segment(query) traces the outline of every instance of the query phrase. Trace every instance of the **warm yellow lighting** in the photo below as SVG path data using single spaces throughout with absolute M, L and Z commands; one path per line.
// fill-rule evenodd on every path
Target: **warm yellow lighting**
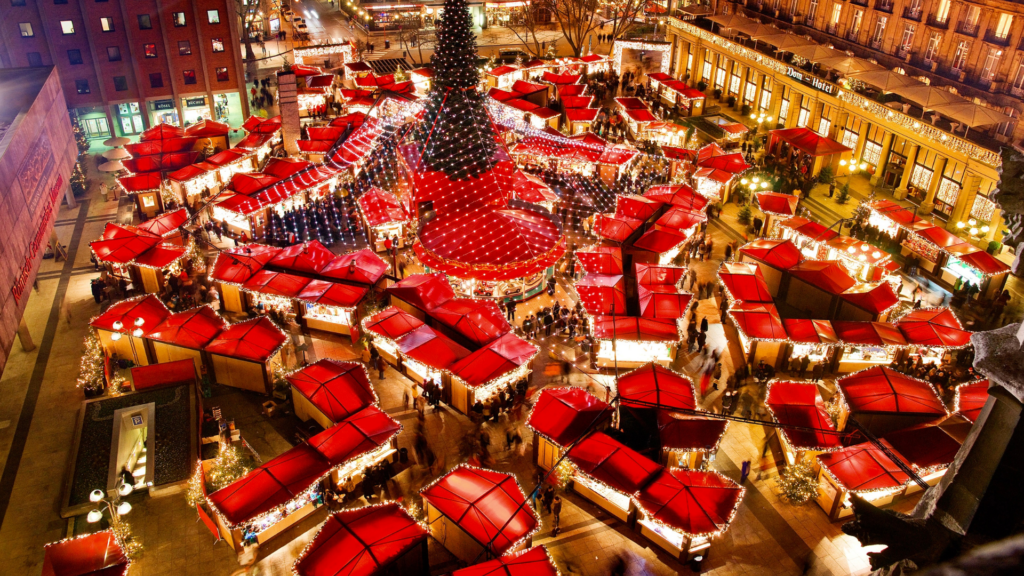
M 850 254 L 854 254 L 856 250 L 855 251 L 855 247 L 851 246 L 847 249 Z
M 965 227 L 965 223 L 961 221 L 956 222 L 956 226 L 958 229 L 962 229 Z
M 970 230 L 970 234 L 973 235 L 977 235 L 979 231 L 978 228 L 974 227 L 973 226 Z
M 976 226 L 977 222 L 974 218 L 970 218 L 972 219 L 969 219 L 968 224 L 973 227 L 974 226 Z
M 881 253 L 880 251 L 876 251 L 872 253 L 872 257 L 875 259 L 877 259 L 881 257 Z
M 985 233 L 989 232 L 990 228 L 990 227 L 986 225 L 987 226 L 982 226 L 981 230 L 984 234 Z

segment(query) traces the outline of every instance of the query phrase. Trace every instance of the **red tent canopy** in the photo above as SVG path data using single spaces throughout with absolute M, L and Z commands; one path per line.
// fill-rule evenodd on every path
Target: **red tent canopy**
M 675 531 L 692 536 L 709 536 L 719 534 L 727 530 L 746 491 L 730 479 L 716 472 L 679 469 L 663 469 L 648 486 L 635 495 L 633 499 L 646 517 Z
M 90 326 L 108 331 L 124 333 L 131 333 L 137 328 L 142 328 L 144 336 L 148 336 L 161 322 L 169 316 L 170 312 L 157 296 L 150 294 L 144 296 L 123 300 L 111 306 L 100 315 L 90 322 Z M 114 328 L 116 322 L 121 322 L 121 328 Z M 138 321 L 143 323 L 137 326 Z
M 728 420 L 708 418 L 685 415 L 664 410 L 658 410 L 657 417 L 660 443 L 663 449 L 687 452 L 701 452 L 712 453 L 717 451 L 720 442 L 728 426 Z
M 871 412 L 915 414 L 932 414 L 936 416 L 945 416 L 947 411 L 935 388 L 931 383 L 908 376 L 885 366 L 876 366 L 838 379 L 837 383 L 845 401 L 853 412 Z
M 1010 267 L 1005 263 L 997 259 L 990 254 L 982 250 L 976 251 L 956 256 L 956 258 L 968 266 L 980 272 L 985 275 L 998 275 L 1006 273 L 1010 271 Z
M 617 97 L 615 100 L 619 107 L 625 110 L 649 109 L 648 108 L 647 104 L 641 99 L 633 97 Z
M 190 136 L 203 138 L 212 137 L 227 136 L 230 130 L 230 126 L 228 124 L 205 119 L 190 126 L 185 129 L 185 135 Z
M 208 496 L 208 501 L 223 517 L 231 528 L 235 528 L 261 515 L 272 511 L 304 493 L 311 486 L 330 471 L 330 465 L 326 458 L 308 443 L 301 443 L 265 463 L 241 478 Z
M 398 434 L 402 428 L 400 424 L 374 405 L 370 405 L 356 412 L 324 431 L 311 437 L 308 443 L 314 448 L 328 461 L 331 467 L 340 466 L 351 462 L 355 459 L 390 443 Z
M 528 202 L 537 203 L 548 202 L 552 203 L 557 202 L 560 198 L 550 189 L 551 188 L 538 177 L 518 170 L 515 174 L 513 182 L 513 190 L 517 198 Z
M 363 326 L 367 330 L 391 340 L 397 340 L 401 337 L 424 325 L 422 321 L 396 307 L 390 307 L 364 320 Z
M 444 274 L 436 273 L 432 274 L 417 274 L 409 276 L 397 283 L 390 286 L 386 289 L 387 293 L 424 311 L 428 312 L 455 297 L 454 292 Z
M 593 274 L 600 274 L 619 275 L 624 273 L 622 254 L 622 249 L 618 247 L 596 245 L 593 245 L 578 249 L 575 253 L 577 259 L 586 272 Z
M 593 122 L 600 111 L 598 108 L 566 108 L 565 113 L 568 120 L 572 122 Z
M 450 576 L 560 576 L 559 572 L 548 555 L 544 546 L 537 546 L 517 553 L 503 556 L 496 559 L 454 571 Z
M 252 156 L 252 153 L 244 150 L 236 149 L 227 149 L 206 158 L 205 162 L 218 167 L 224 166 L 243 160 Z
M 158 170 L 149 172 L 127 176 L 123 176 L 116 179 L 119 184 L 126 192 L 130 194 L 153 190 L 160 188 L 162 178 Z
M 829 344 L 839 344 L 839 339 L 830 321 L 826 320 L 796 319 L 783 319 L 783 323 L 788 339 L 794 343 Z
M 274 355 L 288 339 L 288 336 L 266 317 L 260 317 L 231 325 L 208 344 L 205 348 L 206 352 L 254 362 L 264 362 Z
M 281 250 L 269 261 L 269 265 L 297 272 L 313 274 L 318 274 L 336 258 L 335 254 L 316 240 L 297 244 Z
M 581 96 L 587 92 L 587 84 L 573 84 L 571 85 L 566 85 L 558 86 L 557 89 L 558 95 L 563 98 L 568 97 L 574 97 Z
M 132 387 L 135 391 L 184 384 L 194 385 L 197 379 L 196 365 L 193 359 L 179 360 L 131 368 L 131 379 Z
M 720 170 L 734 175 L 745 171 L 752 166 L 744 161 L 742 154 L 738 153 L 731 154 L 719 155 L 703 160 L 698 160 L 697 165 L 702 168 L 714 170 Z
M 90 243 L 90 247 L 100 261 L 121 264 L 130 263 L 141 254 L 152 248 L 162 241 L 159 235 L 130 226 L 124 226 L 108 222 L 100 239 Z
M 569 85 L 578 83 L 580 79 L 581 75 L 577 74 L 556 74 L 546 71 L 545 71 L 542 76 L 543 81 L 558 85 Z
M 844 343 L 854 345 L 883 346 L 906 346 L 907 342 L 900 331 L 893 324 L 877 322 L 845 321 L 834 320 L 832 325 L 838 338 Z
M 971 381 L 961 385 L 956 388 L 955 404 L 955 412 L 963 416 L 972 422 L 976 422 L 982 409 L 987 401 L 989 396 L 988 390 L 989 386 L 989 379 Z
M 751 263 L 727 261 L 722 264 L 718 273 L 718 277 L 726 289 L 726 293 L 733 299 L 748 302 L 760 302 L 771 303 L 773 299 L 758 265 Z
M 889 281 L 882 281 L 875 283 L 863 283 L 857 284 L 840 294 L 841 298 L 862 309 L 874 314 L 879 314 L 891 308 L 899 303 L 899 298 Z
M 359 198 L 358 203 L 363 215 L 369 226 L 373 227 L 393 222 L 405 222 L 412 219 L 406 208 L 395 195 L 373 186 Z
M 557 387 L 542 390 L 527 421 L 528 427 L 562 447 L 568 446 L 579 439 L 592 427 L 608 416 L 608 412 L 601 415 L 609 406 L 582 388 L 576 387 Z
M 712 142 L 700 148 L 697 152 L 697 165 L 714 157 L 719 156 L 726 155 L 726 152 L 717 144 Z
M 428 538 L 428 532 L 397 503 L 393 502 L 378 506 L 370 506 L 333 513 L 320 528 L 294 564 L 294 572 L 299 576 L 370 576 L 385 572 L 393 562 L 423 543 Z
M 863 443 L 836 451 L 817 455 L 817 458 L 824 469 L 841 487 L 853 493 L 883 490 L 895 490 L 906 484 L 910 479 L 882 450 L 869 443 Z
M 186 133 L 182 128 L 165 123 L 161 123 L 146 130 L 140 136 L 140 141 L 149 141 L 183 137 Z
M 123 576 L 127 573 L 130 563 L 117 541 L 112 530 L 105 530 L 95 533 L 46 544 L 43 562 L 42 576 Z
M 484 385 L 504 376 L 517 369 L 528 364 L 536 355 L 539 348 L 511 333 L 506 333 L 486 346 L 474 352 L 451 366 L 450 372 L 471 387 Z
M 841 446 L 841 437 L 827 432 L 835 432 L 835 428 L 819 397 L 816 384 L 812 383 L 775 381 L 770 383 L 766 400 L 766 404 L 774 420 L 780 424 L 814 429 L 816 431 L 792 430 L 783 428 L 782 432 L 792 447 L 797 450 L 834 450 Z
M 671 160 L 692 162 L 696 160 L 697 156 L 697 151 L 678 147 L 662 146 L 662 151 L 666 158 Z
M 796 148 L 814 157 L 823 156 L 852 151 L 852 149 L 826 137 L 821 136 L 808 128 L 796 128 L 771 130 L 768 150 L 772 149 L 777 141 L 782 140 L 787 142 Z
M 677 319 L 683 317 L 690 305 L 693 295 L 689 293 L 678 291 L 674 286 L 662 285 L 637 285 L 637 291 L 640 307 L 641 317 L 652 318 Z
M 425 325 L 417 328 L 400 338 L 397 342 L 400 351 L 407 356 L 432 368 L 439 369 L 448 369 L 460 360 L 470 355 L 470 352 L 447 337 Z
M 650 251 L 658 254 L 662 254 L 671 251 L 686 241 L 688 237 L 678 232 L 655 224 L 633 243 L 634 247 Z
M 566 109 L 588 109 L 594 100 L 594 96 L 571 96 L 563 94 L 561 90 L 559 91 L 563 106 Z
M 832 294 L 839 294 L 853 287 L 857 282 L 838 261 L 829 261 L 805 260 L 790 268 L 789 273 L 810 285 Z
M 325 277 L 345 281 L 371 285 L 376 284 L 388 270 L 388 265 L 370 249 L 361 250 L 338 256 L 334 260 L 321 270 L 320 274 Z
M 484 345 L 494 341 L 512 330 L 505 315 L 493 300 L 481 300 L 465 298 L 453 298 L 431 310 L 431 316 L 448 326 L 478 345 Z
M 332 422 L 338 423 L 360 410 L 376 402 L 377 398 L 370 383 L 366 370 L 362 364 L 351 362 L 340 362 L 324 358 L 286 376 L 289 383 L 323 413 Z
M 663 204 L 660 202 L 641 196 L 628 196 L 616 195 L 616 209 L 615 213 L 616 217 L 626 217 L 641 220 L 646 220 L 652 216 Z
M 587 274 L 575 286 L 581 302 L 591 315 L 615 314 L 626 314 L 625 283 L 622 275 Z
M 967 244 L 967 242 L 958 236 L 940 227 L 932 225 L 925 228 L 921 228 L 916 231 L 917 235 L 925 239 L 942 250 L 947 250 L 958 245 Z
M 728 310 L 738 330 L 749 339 L 766 340 L 786 340 L 786 334 L 780 317 L 774 304 L 765 303 L 734 301 Z
M 674 342 L 680 339 L 676 320 L 670 319 L 659 319 L 623 316 L 598 315 L 593 317 L 594 337 L 600 340 L 609 340 L 613 338 L 624 340 L 670 342 Z
M 567 457 L 581 473 L 621 493 L 631 495 L 647 485 L 651 480 L 663 467 L 601 432 L 597 432 L 590 435 L 573 447 L 568 453 Z
M 247 244 L 242 246 L 220 252 L 214 264 L 213 271 L 211 275 L 214 280 L 240 285 L 247 281 L 280 252 L 281 248 L 255 244 Z
M 971 333 L 963 330 L 961 323 L 949 308 L 932 308 L 930 309 L 918 309 L 911 312 L 896 322 L 897 326 L 906 338 L 907 342 L 912 345 L 946 347 L 963 347 L 970 343 Z
M 940 425 L 936 423 L 929 423 L 885 434 L 884 440 L 895 449 L 902 458 L 909 462 L 915 471 L 920 472 L 941 469 L 952 463 L 962 443 L 952 436 Z
M 617 385 L 622 405 L 649 408 L 693 410 L 696 406 L 694 385 L 690 379 L 669 369 L 652 362 L 641 367 L 619 378 Z
M 134 263 L 141 266 L 159 269 L 163 269 L 184 256 L 186 252 L 186 248 L 177 245 L 169 244 L 160 244 L 144 252 L 134 259 Z
M 753 241 L 737 249 L 745 256 L 764 263 L 778 269 L 788 270 L 805 259 L 798 248 L 789 240 L 776 240 L 763 239 Z
M 310 281 L 308 278 L 291 274 L 266 270 L 260 270 L 242 285 L 243 289 L 254 292 L 291 298 L 296 298 Z
M 501 555 L 517 542 L 535 531 L 540 523 L 513 475 L 472 467 L 464 464 L 457 467 L 421 492 L 423 499 L 453 521 L 472 538 L 484 546 L 494 555 Z
M 355 286 L 320 280 L 311 280 L 296 297 L 304 301 L 342 308 L 355 308 L 369 292 L 369 288 L 364 286 Z
M 183 225 L 188 220 L 189 216 L 185 208 L 176 211 L 168 212 L 147 221 L 139 225 L 137 229 L 164 237 L 166 237 L 177 232 L 179 227 Z
M 886 217 L 903 226 L 910 226 L 921 221 L 920 217 L 916 216 L 914 209 L 902 206 L 890 200 L 878 200 L 867 204 L 868 208 Z
M 148 338 L 196 350 L 201 350 L 215 337 L 228 327 L 228 323 L 209 306 L 202 306 L 189 310 L 169 315 L 148 334 Z
M 634 218 L 622 217 L 604 214 L 598 214 L 595 216 L 594 233 L 603 238 L 622 243 L 644 222 Z
M 791 229 L 795 232 L 817 242 L 826 242 L 840 237 L 836 231 L 828 228 L 817 222 L 801 217 L 792 217 L 779 224 L 782 226 Z
M 706 215 L 702 212 L 689 210 L 682 208 L 674 208 L 667 211 L 655 221 L 656 225 L 662 227 L 681 232 L 698 225 L 706 220 Z
M 758 200 L 758 204 L 762 212 L 783 216 L 794 216 L 799 198 L 795 195 L 770 192 L 758 192 L 756 195 Z
M 635 263 L 635 274 L 637 285 L 642 286 L 661 285 L 676 286 L 688 272 L 688 268 L 671 266 L 661 266 Z

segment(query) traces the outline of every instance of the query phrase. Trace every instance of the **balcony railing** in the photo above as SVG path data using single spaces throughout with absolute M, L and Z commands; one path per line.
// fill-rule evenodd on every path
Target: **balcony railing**
M 948 29 L 949 23 L 948 15 L 940 20 L 934 15 L 929 15 L 927 19 L 927 25 L 934 28 Z
M 859 30 L 849 30 L 845 36 L 846 40 L 853 42 L 858 42 Z
M 897 58 L 904 59 L 908 56 L 910 49 L 909 47 L 898 47 L 894 53 Z
M 975 37 L 977 36 L 979 29 L 979 25 L 976 23 L 962 22 L 957 25 L 956 30 L 957 33 L 964 35 Z
M 876 0 L 874 8 L 878 11 L 886 12 L 892 14 L 894 8 L 894 4 L 893 0 Z
M 869 45 L 871 49 L 879 51 L 882 50 L 882 42 L 879 38 L 879 40 L 872 40 Z
M 1003 36 L 999 36 L 991 30 L 985 33 L 984 40 L 985 42 L 991 44 L 999 46 L 1007 47 L 1010 43 L 1010 39 L 1009 34 Z
M 850 0 L 851 4 L 858 5 L 866 7 L 868 6 L 868 0 Z
M 827 33 L 833 35 L 837 35 L 838 27 L 838 23 L 835 23 L 827 25 L 826 30 Z
M 1009 90 L 1010 94 L 1017 97 L 1024 97 L 1024 88 L 1015 87 L 1011 87 Z
M 903 10 L 903 18 L 920 22 L 923 14 L 922 8 L 918 7 L 914 8 L 908 7 Z

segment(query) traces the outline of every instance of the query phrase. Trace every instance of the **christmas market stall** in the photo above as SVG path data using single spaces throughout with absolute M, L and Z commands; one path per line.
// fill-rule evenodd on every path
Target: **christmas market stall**
M 334 488 L 342 492 L 355 493 L 365 479 L 366 471 L 386 461 L 394 463 L 397 453 L 397 438 L 402 428 L 400 424 L 379 408 L 374 402 L 310 438 L 307 442 L 326 458 L 331 468 L 329 477 Z
M 539 351 L 538 347 L 512 333 L 506 333 L 463 358 L 450 367 L 452 377 L 449 404 L 466 415 L 475 405 L 490 403 L 500 392 L 512 390 L 520 380 L 529 379 L 532 361 Z
M 802 217 L 795 216 L 788 218 L 775 220 L 770 228 L 765 228 L 767 237 L 790 240 L 800 249 L 802 254 L 808 259 L 827 260 L 837 260 L 837 258 L 828 257 L 824 244 L 837 238 L 841 238 L 837 231 L 830 229 L 819 223 Z
M 615 101 L 617 108 L 622 112 L 626 119 L 626 123 L 630 133 L 635 138 L 639 138 L 641 134 L 649 123 L 659 120 L 651 112 L 649 107 L 640 98 L 626 97 L 617 97 Z
M 729 191 L 734 178 L 752 167 L 745 162 L 742 153 L 727 153 L 716 144 L 711 143 L 698 150 L 696 166 L 697 170 L 693 175 L 697 192 L 703 196 L 712 200 L 728 201 L 728 191 Z
M 557 387 L 542 390 L 525 424 L 535 432 L 534 445 L 534 463 L 544 470 L 550 470 L 564 454 L 565 449 L 581 439 L 588 432 L 601 430 L 611 415 L 609 406 L 582 388 L 574 387 Z
M 156 295 L 146 295 L 120 301 L 108 307 L 106 311 L 91 320 L 90 326 L 95 329 L 105 355 L 109 358 L 115 356 L 120 359 L 130 360 L 136 365 L 144 366 L 153 363 L 144 339 L 171 314 Z
M 358 80 L 368 75 L 373 75 L 373 69 L 368 63 L 360 61 L 353 61 L 349 62 L 345 62 L 343 66 L 343 84 L 348 88 L 356 88 Z
M 424 385 L 429 380 L 443 390 L 451 390 L 450 368 L 458 362 L 472 354 L 469 350 L 427 325 L 423 325 L 413 330 L 396 341 L 398 352 L 402 353 L 399 365 L 400 371 L 420 385 Z
M 540 527 L 540 519 L 526 500 L 525 494 L 512 475 L 462 464 L 421 491 L 430 533 L 454 556 L 467 563 L 490 556 L 497 557 L 528 548 L 533 535 Z
M 624 272 L 621 247 L 605 246 L 598 244 L 594 244 L 576 249 L 575 256 L 580 265 L 589 274 L 620 275 Z
M 131 563 L 113 530 L 108 529 L 93 533 L 65 539 L 45 545 L 42 572 L 42 576 L 127 576 Z
M 785 272 L 802 261 L 804 257 L 797 246 L 791 240 L 767 239 L 759 239 L 742 246 L 737 249 L 737 262 L 751 262 L 757 264 L 772 296 L 777 296 Z
M 822 259 L 840 261 L 852 277 L 862 282 L 874 282 L 894 278 L 892 274 L 901 268 L 900 264 L 892 260 L 891 254 L 865 242 L 848 236 L 838 236 L 824 242 L 824 250 L 817 256 Z
M 787 304 L 811 317 L 820 318 L 834 318 L 840 301 L 839 295 L 858 284 L 837 261 L 805 260 L 788 269 L 789 280 L 784 294 L 779 294 Z
M 282 363 L 279 356 L 281 348 L 290 340 L 286 334 L 266 317 L 260 317 L 230 325 L 206 345 L 204 349 L 210 359 L 214 380 L 218 384 L 240 388 L 268 395 L 272 393 L 274 378 L 273 374 L 274 366 Z
M 803 460 L 806 453 L 812 455 L 839 449 L 842 444 L 840 435 L 835 433 L 836 429 L 817 389 L 817 384 L 810 382 L 789 382 L 772 380 L 768 385 L 765 403 L 774 421 L 786 427 L 778 429 L 786 462 L 790 465 Z
M 852 503 L 849 496 L 855 494 L 877 506 L 883 506 L 892 502 L 894 496 L 903 491 L 910 478 L 890 456 L 901 458 L 891 446 L 887 446 L 889 454 L 871 443 L 862 443 L 832 452 L 816 455 L 820 466 L 816 502 L 828 515 L 831 522 L 846 518 L 853 514 Z M 910 467 L 905 460 L 904 465 Z
M 910 360 L 916 362 L 919 356 L 922 363 L 932 362 L 936 365 L 942 365 L 944 356 L 949 352 L 955 355 L 957 351 L 970 345 L 971 333 L 965 330 L 956 316 L 949 308 L 919 308 L 911 311 L 897 320 L 896 326 L 907 340 Z
M 739 335 L 741 346 L 749 366 L 755 366 L 762 360 L 777 370 L 783 357 L 782 347 L 786 343 L 787 337 L 782 321 L 774 304 L 768 303 L 734 301 L 726 310 Z
M 989 398 L 989 381 L 986 379 L 968 382 L 957 386 L 954 401 L 955 413 L 961 415 L 972 423 L 977 421 L 983 409 Z
M 877 366 L 848 375 L 837 380 L 838 391 L 840 395 L 842 411 L 839 420 L 839 430 L 845 430 L 847 419 L 852 418 L 875 435 L 882 436 L 892 431 L 902 429 L 946 417 L 948 412 L 933 384 L 898 372 L 886 366 Z
M 262 163 L 274 148 L 281 143 L 282 117 L 278 116 L 266 119 L 255 116 L 251 116 L 243 123 L 242 127 L 248 134 L 235 145 L 236 149 L 255 154 L 257 164 Z
M 211 196 L 220 192 L 221 187 L 230 182 L 233 174 L 253 172 L 256 168 L 256 158 L 253 152 L 240 148 L 231 148 L 217 153 L 200 162 L 182 168 L 169 174 L 168 179 L 172 190 L 179 202 L 194 206 L 198 199 L 205 193 Z
M 487 87 L 505 90 L 510 90 L 513 84 L 518 81 L 523 79 L 521 69 L 514 65 L 501 65 L 485 73 L 484 77 Z
M 201 371 L 204 363 L 202 351 L 210 341 L 226 329 L 229 324 L 209 306 L 203 306 L 168 315 L 146 335 L 154 355 L 155 362 L 164 363 L 187 359 L 192 360 L 197 371 Z
M 858 283 L 840 294 L 840 302 L 834 317 L 838 319 L 868 321 L 886 321 L 891 311 L 901 302 L 892 284 L 886 281 L 871 283 Z
M 537 546 L 512 554 L 507 554 L 501 557 L 454 571 L 450 576 L 561 576 L 544 546 Z
M 360 196 L 357 201 L 362 215 L 368 240 L 376 252 L 386 250 L 386 239 L 397 239 L 398 248 L 405 247 L 407 229 L 415 223 L 415 219 L 407 205 L 393 194 L 376 187 L 372 187 Z
M 133 226 L 107 223 L 102 236 L 89 244 L 96 259 L 106 270 L 109 275 L 127 282 L 129 290 L 139 293 L 157 293 L 161 291 L 168 275 L 178 275 L 184 270 L 183 261 L 194 249 L 191 242 L 186 246 L 164 243 L 161 236 Z
M 705 94 L 696 88 L 691 88 L 687 84 L 672 77 L 668 73 L 656 72 L 647 75 L 651 84 L 651 88 L 657 91 L 658 96 L 670 106 L 677 104 L 688 110 L 688 116 L 698 115 L 705 99 Z
M 344 420 L 356 412 L 377 402 L 377 397 L 371 386 L 366 369 L 362 364 L 351 362 L 340 362 L 325 358 L 289 374 L 285 376 L 292 389 L 292 399 L 296 416 L 305 421 L 312 419 L 326 429 Z
M 588 54 L 580 58 L 580 60 L 584 65 L 587 71 L 588 75 L 603 72 L 610 70 L 610 60 L 606 56 L 599 54 Z
M 952 415 L 946 418 L 888 433 L 882 438 L 896 453 L 909 463 L 911 468 L 927 485 L 932 486 L 938 483 L 958 453 L 970 430 L 972 422 L 959 415 Z M 924 490 L 917 482 L 909 482 L 903 493 L 908 495 Z
M 785 194 L 773 192 L 757 192 L 755 195 L 759 209 L 765 214 L 765 220 L 762 229 L 768 231 L 766 235 L 770 237 L 777 237 L 771 231 L 777 227 L 778 222 L 795 216 L 799 199 L 797 196 L 790 194 Z
M 313 538 L 300 554 L 293 566 L 293 572 L 298 576 L 323 576 L 327 574 L 344 574 L 352 576 L 395 575 L 420 576 L 429 572 L 427 545 L 428 531 L 413 519 L 396 501 L 383 504 L 334 512 L 320 527 Z
M 118 177 L 116 181 L 123 191 L 134 199 L 137 208 L 144 217 L 152 217 L 163 211 L 162 186 L 162 179 L 160 171 L 153 171 L 144 173 Z
M 887 365 L 897 358 L 897 354 L 907 346 L 906 339 L 895 325 L 883 322 L 847 321 L 834 320 L 831 324 L 837 336 L 843 345 L 834 356 L 830 371 L 838 373 L 849 373 L 875 366 Z
M 681 338 L 676 320 L 623 316 L 599 315 L 591 316 L 592 328 L 591 332 L 597 342 L 597 363 L 599 367 L 606 368 L 617 366 L 625 368 L 637 367 L 653 361 L 666 366 L 671 363 Z
M 697 409 L 695 388 L 691 380 L 685 376 L 663 366 L 653 363 L 649 363 L 620 377 L 616 385 L 620 400 L 620 406 L 642 416 L 645 411 L 650 414 L 649 422 L 654 423 L 656 410 L 678 410 L 691 411 Z
M 681 561 L 698 561 L 706 558 L 713 539 L 726 531 L 734 518 L 746 490 L 718 472 L 677 469 L 661 469 L 649 484 L 631 497 L 639 513 L 638 522 L 641 534 Z
M 807 127 L 795 127 L 793 128 L 770 130 L 767 149 L 769 154 L 788 155 L 793 149 L 815 158 L 811 170 L 811 174 L 818 174 L 822 167 L 831 164 L 833 155 L 841 155 L 847 152 L 852 152 L 852 149 L 830 138 L 821 135 Z M 785 151 L 779 146 L 779 142 L 785 142 L 788 147 Z
M 807 357 L 809 366 L 822 365 L 822 373 L 826 372 L 826 367 L 831 367 L 842 345 L 829 320 L 803 319 L 795 319 L 785 318 L 782 322 L 788 338 L 787 353 L 783 361 L 790 359 Z
M 724 287 L 726 296 L 730 302 L 734 301 L 772 303 L 773 299 L 760 268 L 756 264 L 748 262 L 725 261 L 719 268 L 717 276 L 720 284 Z
M 661 463 L 670 468 L 698 469 L 704 466 L 705 461 L 713 462 L 721 441 L 728 427 L 728 420 L 696 416 L 665 410 L 657 410 L 657 421 L 661 451 Z
M 566 457 L 573 467 L 573 491 L 596 504 L 624 522 L 632 524 L 636 512 L 630 497 L 650 482 L 664 468 L 602 432 L 596 432 L 589 435 L 570 449 Z

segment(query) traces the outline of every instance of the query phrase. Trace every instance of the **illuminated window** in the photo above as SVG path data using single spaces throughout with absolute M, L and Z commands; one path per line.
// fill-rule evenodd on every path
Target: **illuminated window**
M 216 77 L 217 81 L 222 82 L 228 81 L 229 79 L 228 69 L 225 67 L 217 67 L 216 70 Z
M 34 37 L 34 32 L 31 23 L 19 23 L 19 26 L 21 37 Z
M 977 195 L 971 210 L 970 216 L 975 219 L 982 222 L 991 222 L 995 211 L 996 205 L 993 201 L 981 195 Z
M 172 22 L 175 27 L 182 27 L 186 26 L 186 20 L 184 12 L 172 12 Z
M 838 2 L 834 4 L 830 24 L 833 27 L 837 26 L 841 16 L 842 10 L 842 5 Z
M 873 165 L 877 167 L 879 163 L 882 149 L 880 144 L 869 140 L 866 140 L 864 148 L 862 158 L 864 162 Z
M 943 177 L 940 182 L 936 195 L 935 210 L 949 216 L 955 206 L 961 190 L 961 185 L 957 182 L 948 178 Z
M 211 24 L 220 24 L 219 10 L 207 10 L 208 22 Z
M 915 163 L 909 182 L 919 189 L 927 191 L 931 183 L 933 175 L 933 171 L 926 167 Z
M 808 7 L 807 21 L 812 23 L 815 17 L 818 6 L 818 0 L 811 0 Z
M 957 71 L 962 71 L 965 67 L 970 47 L 970 43 L 965 40 L 959 42 L 955 53 L 951 62 L 951 69 Z
M 223 40 L 222 38 L 214 38 L 211 40 L 212 44 L 212 51 L 215 53 L 224 52 L 225 50 Z
M 885 30 L 887 23 L 887 17 L 881 16 L 877 18 L 871 41 L 873 45 L 880 45 L 884 36 Z
M 114 32 L 114 24 L 112 18 L 100 18 L 101 29 L 103 33 L 110 32 Z
M 68 20 L 63 20 L 59 22 L 63 35 L 71 35 L 75 34 L 74 25 L 72 21 Z
M 156 44 L 144 44 L 144 58 L 157 58 L 158 54 L 157 53 Z
M 935 21 L 938 23 L 944 23 L 948 21 L 948 17 L 951 3 L 950 0 L 940 0 L 938 7 L 935 14 Z
M 998 68 L 1000 58 L 1002 54 L 1002 51 L 991 47 L 988 51 L 979 79 L 985 82 L 990 82 L 995 75 Z
M 912 24 L 906 24 L 904 27 L 899 46 L 899 50 L 902 52 L 907 52 L 911 49 L 916 29 L 916 25 Z
M 184 70 L 183 73 L 184 80 L 184 84 L 189 85 L 193 85 L 197 83 L 196 74 L 194 70 Z
M 995 37 L 999 39 L 1005 39 L 1009 37 L 1013 20 L 1013 16 L 1005 13 L 1000 13 L 995 32 Z
M 830 130 L 831 124 L 831 120 L 823 115 L 819 120 L 819 123 L 817 133 L 823 136 L 828 136 Z

